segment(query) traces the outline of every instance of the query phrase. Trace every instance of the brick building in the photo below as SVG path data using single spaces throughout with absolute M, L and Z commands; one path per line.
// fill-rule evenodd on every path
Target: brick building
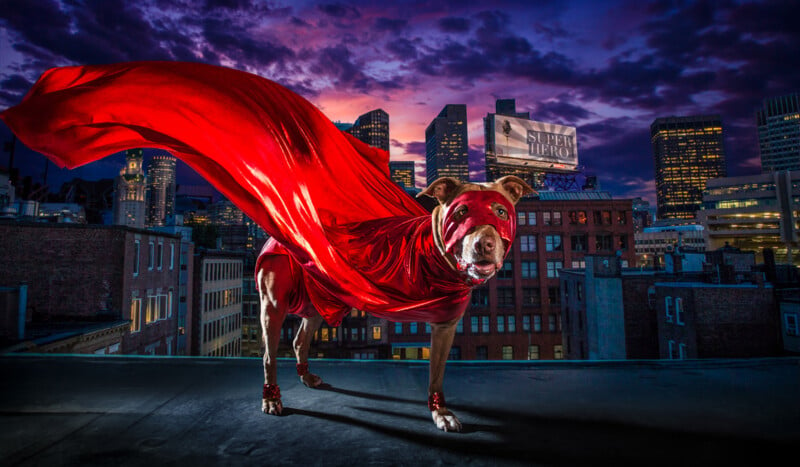
M 199 249 L 195 252 L 193 278 L 194 289 L 192 317 L 187 322 L 191 344 L 188 350 L 190 355 L 237 357 L 241 356 L 242 344 L 242 320 L 244 269 L 244 253 Z
M 131 321 L 130 328 L 122 337 L 120 354 L 134 354 L 171 355 L 175 352 L 177 327 L 175 299 L 179 285 L 178 255 L 180 238 L 174 235 L 120 226 L 1 222 L 0 230 L 0 285 L 13 286 L 23 282 L 27 284 L 27 306 L 32 326 L 53 326 L 58 323 Z
M 530 359 L 560 359 L 564 357 L 561 330 L 561 292 L 558 273 L 563 268 L 583 266 L 585 254 L 618 252 L 625 265 L 634 263 L 632 200 L 614 200 L 605 192 L 543 192 L 538 197 L 522 199 L 517 206 L 517 238 L 502 270 L 485 285 L 473 290 L 471 306 L 458 326 L 450 358 L 471 360 Z M 430 332 L 425 323 L 389 323 L 389 340 L 394 358 L 406 359 L 427 358 L 430 344 Z
M 763 281 L 763 275 L 754 268 L 752 253 L 717 251 L 704 253 L 685 253 L 677 249 L 667 258 L 665 271 L 633 269 L 623 270 L 613 257 L 597 256 L 587 260 L 585 269 L 566 270 L 562 272 L 564 339 L 565 353 L 569 359 L 667 359 L 761 357 L 781 355 L 780 328 L 772 285 Z M 704 262 L 696 262 L 696 255 L 705 258 Z

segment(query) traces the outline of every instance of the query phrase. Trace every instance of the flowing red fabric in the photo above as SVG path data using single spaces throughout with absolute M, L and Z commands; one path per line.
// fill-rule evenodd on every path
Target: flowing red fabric
M 56 68 L 45 72 L 19 105 L 2 112 L 0 116 L 23 143 L 64 167 L 74 168 L 123 150 L 144 147 L 165 149 L 188 164 L 248 215 L 282 246 L 280 253 L 290 255 L 302 269 L 310 299 L 329 324 L 337 324 L 351 306 L 393 320 L 445 321 L 461 314 L 469 298 L 469 286 L 441 260 L 432 241 L 429 214 L 388 178 L 388 153 L 368 146 L 340 131 L 317 108 L 290 90 L 253 74 L 204 64 L 172 62 L 138 62 L 107 65 Z

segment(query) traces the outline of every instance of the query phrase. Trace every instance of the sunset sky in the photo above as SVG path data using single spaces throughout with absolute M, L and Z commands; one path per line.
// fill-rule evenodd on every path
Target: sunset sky
M 424 185 L 424 129 L 446 104 L 467 104 L 471 175 L 474 179 L 483 180 L 483 117 L 494 110 L 495 98 L 515 98 L 518 110 L 531 112 L 532 119 L 577 126 L 579 160 L 587 174 L 597 175 L 602 188 L 624 197 L 642 196 L 654 202 L 654 170 L 648 127 L 657 116 L 721 114 L 729 175 L 757 174 L 760 168 L 754 113 L 764 98 L 800 91 L 800 7 L 797 1 L 734 2 L 606 1 L 344 1 L 340 2 L 231 0 L 206 1 L 174 0 L 3 0 L 0 10 L 0 109 L 16 104 L 42 72 L 53 66 L 143 60 L 201 61 L 245 70 L 282 83 L 316 104 L 331 120 L 350 122 L 366 111 L 381 107 L 390 114 L 391 159 L 418 161 L 418 186 Z M 48 183 L 56 189 L 64 181 L 77 177 L 90 178 L 112 177 L 120 170 L 119 156 L 68 172 L 50 167 Z M 43 158 L 19 147 L 15 164 L 25 175 L 42 176 Z M 194 185 L 203 182 L 185 166 L 179 170 L 179 183 Z M 0 139 L 7 141 L 11 133 L 2 125 Z M 8 155 L 0 155 L 0 166 L 7 166 Z

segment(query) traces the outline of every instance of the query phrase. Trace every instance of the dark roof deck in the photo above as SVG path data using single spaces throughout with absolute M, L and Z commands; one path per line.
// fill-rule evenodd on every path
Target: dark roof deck
M 465 431 L 459 434 L 439 432 L 432 423 L 426 407 L 427 365 L 418 363 L 367 361 L 311 361 L 311 368 L 330 384 L 323 390 L 310 390 L 299 384 L 292 361 L 280 361 L 279 378 L 286 410 L 281 418 L 260 413 L 261 363 L 259 359 L 159 358 L 36 356 L 1 356 L 0 361 L 0 457 L 2 465 L 112 465 L 116 466 L 195 465 L 543 465 L 744 465 L 769 465 L 768 459 L 787 454 L 796 460 L 800 431 L 800 358 L 669 362 L 514 362 L 455 363 L 448 366 L 445 384 L 449 405 L 460 417 Z

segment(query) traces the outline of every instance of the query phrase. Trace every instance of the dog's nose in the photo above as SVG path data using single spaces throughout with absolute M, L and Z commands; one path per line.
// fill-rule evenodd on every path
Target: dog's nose
M 492 253 L 495 249 L 496 244 L 493 238 L 489 237 L 483 237 L 477 242 L 476 247 L 477 252 L 484 255 Z

